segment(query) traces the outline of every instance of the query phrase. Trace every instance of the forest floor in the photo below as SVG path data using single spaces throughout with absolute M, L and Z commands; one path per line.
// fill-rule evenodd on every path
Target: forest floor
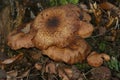
M 12 50 L 7 44 L 7 38 L 6 36 L 14 29 L 19 25 L 24 23 L 29 22 L 34 19 L 37 14 L 46 8 L 53 6 L 67 4 L 70 2 L 67 0 L 60 0 L 64 2 L 57 3 L 58 0 L 47 0 L 33 0 L 35 1 L 29 0 L 1 0 L 0 5 L 0 80 L 120 80 L 120 0 L 73 0 L 79 2 L 72 2 L 76 5 L 83 9 L 87 10 L 91 17 L 91 22 L 95 28 L 93 33 L 90 37 L 85 39 L 91 46 L 93 51 L 94 50 L 100 53 L 105 53 L 109 55 L 110 56 L 110 60 L 106 62 L 105 60 L 101 66 L 97 67 L 93 67 L 91 66 L 85 61 L 81 63 L 78 63 L 71 65 L 61 62 L 56 62 L 48 57 L 41 54 L 43 52 L 38 49 L 34 48 L 26 49 Z

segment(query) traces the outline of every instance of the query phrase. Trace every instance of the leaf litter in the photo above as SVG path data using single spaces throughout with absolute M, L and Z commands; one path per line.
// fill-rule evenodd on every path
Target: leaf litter
M 42 55 L 40 51 L 33 48 L 34 49 L 27 49 L 27 51 L 24 49 L 18 50 L 18 52 L 15 52 L 8 47 L 3 40 L 6 40 L 5 36 L 9 33 L 5 33 L 4 34 L 5 29 L 1 27 L 4 26 L 9 26 L 14 25 L 14 27 L 19 25 L 24 22 L 22 22 L 23 18 L 26 19 L 25 16 L 21 16 L 26 13 L 22 12 L 18 9 L 22 9 L 21 8 L 16 0 L 16 4 L 17 6 L 16 8 L 18 15 L 17 13 L 16 19 L 13 19 L 13 17 L 10 19 L 14 22 L 13 23 L 11 22 L 10 21 L 8 25 L 0 23 L 1 26 L 0 27 L 1 28 L 0 33 L 1 40 L 0 44 L 4 46 L 0 46 L 1 53 L 0 54 L 0 61 L 1 67 L 0 74 L 2 73 L 1 77 L 0 78 L 4 80 L 16 80 L 20 79 L 31 80 L 35 79 L 38 80 L 63 80 L 102 80 L 104 79 L 109 80 L 119 80 L 120 78 L 118 75 L 119 74 L 119 70 L 117 71 L 115 70 L 117 66 L 119 68 L 118 64 L 120 64 L 118 60 L 120 60 L 119 54 L 120 50 L 120 36 L 119 38 L 120 30 L 120 25 L 119 21 L 120 17 L 120 12 L 118 4 L 120 4 L 120 2 L 116 0 L 114 1 L 116 2 L 112 3 L 108 1 L 102 2 L 99 0 L 93 0 L 93 2 L 89 1 L 90 7 L 85 4 L 82 4 L 82 9 L 90 13 L 95 20 L 90 21 L 95 25 L 95 29 L 97 29 L 91 37 L 86 40 L 91 43 L 90 45 L 96 50 L 101 53 L 105 52 L 112 56 L 110 57 L 115 57 L 116 61 L 116 65 L 116 66 L 114 65 L 114 68 L 111 68 L 111 64 L 112 65 L 115 64 L 115 62 L 113 61 L 114 63 L 110 62 L 109 64 L 105 62 L 103 62 L 104 64 L 100 67 L 96 68 L 88 66 L 91 68 L 86 71 L 80 70 L 77 66 L 73 65 L 68 65 L 64 63 L 55 62 L 47 57 Z M 28 3 L 32 3 L 30 4 L 35 7 L 37 6 L 32 4 L 40 4 L 40 2 L 39 1 L 31 2 L 28 0 Z M 105 44 L 106 46 L 102 48 L 101 47 L 99 51 L 99 47 L 100 43 Z M 26 1 L 22 7 L 26 6 L 27 8 L 31 8 L 31 6 L 26 4 L 27 3 Z M 27 33 L 29 30 L 29 26 L 22 31 Z M 11 10 L 16 5 L 12 5 L 13 7 L 10 9 L 8 7 L 7 11 Z M 8 20 L 7 17 L 4 16 L 6 19 L 1 21 L 5 21 L 2 23 L 5 23 L 6 20 Z M 35 12 L 31 9 L 31 10 L 35 15 L 39 12 Z M 3 13 L 2 12 L 2 11 L 1 10 L 1 14 L 3 14 L 7 13 L 3 11 Z M 8 32 L 12 31 L 8 28 L 8 31 L 6 32 Z M 83 65 L 80 63 L 76 64 L 79 65 Z M 104 43 L 100 42 L 102 41 L 106 41 Z M 111 73 L 111 72 L 115 73 L 114 75 L 112 74 Z M 25 9 L 23 8 L 22 8 L 23 10 Z M 4 15 L 0 15 L 1 16 L 3 16 Z M 4 35 L 4 36 L 2 35 L 3 33 Z M 6 53 L 7 55 L 7 56 L 5 55 Z M 90 8 L 85 8 L 88 7 Z M 95 75 L 98 74 L 100 75 Z

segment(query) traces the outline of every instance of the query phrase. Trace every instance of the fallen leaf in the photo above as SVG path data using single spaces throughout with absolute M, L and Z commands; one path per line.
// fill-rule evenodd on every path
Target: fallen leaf
M 70 80 L 70 79 L 72 76 L 72 69 L 68 68 L 61 68 L 63 69 L 58 69 L 58 73 L 59 75 L 62 79 L 63 80 Z
M 111 72 L 109 68 L 101 66 L 102 67 L 95 68 L 94 67 L 91 71 L 92 76 L 90 77 L 94 80 L 110 80 L 111 78 Z
M 21 53 L 17 55 L 10 58 L 6 59 L 2 61 L 0 61 L 0 64 L 10 64 L 17 60 L 22 58 L 23 57 L 23 53 Z
M 18 78 L 23 78 L 28 76 L 30 72 L 31 69 L 29 69 L 27 70 L 17 77 Z
M 22 29 L 20 30 L 25 33 L 25 34 L 30 32 L 30 27 L 32 22 L 24 24 L 25 27 Z
M 42 68 L 42 64 L 38 63 L 35 63 L 34 67 L 38 70 L 41 70 Z
M 17 80 L 17 78 L 16 78 L 18 74 L 18 71 L 17 70 L 13 70 L 8 72 L 7 73 L 7 80 Z
M 83 80 L 83 77 L 79 69 L 78 69 L 74 66 L 72 66 L 72 72 L 73 70 L 71 80 L 79 80 L 79 79 Z
M 103 9 L 107 10 L 114 9 L 118 9 L 115 5 L 109 2 L 104 2 L 98 5 Z
M 55 63 L 51 62 L 47 64 L 46 67 L 46 72 L 52 74 L 56 74 L 57 72 L 56 73 L 56 68 Z

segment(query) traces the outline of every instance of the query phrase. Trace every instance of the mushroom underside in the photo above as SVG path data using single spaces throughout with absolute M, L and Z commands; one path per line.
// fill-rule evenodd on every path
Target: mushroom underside
M 43 54 L 48 56 L 52 59 L 56 61 L 61 61 L 69 64 L 73 64 L 79 62 L 83 62 L 81 61 L 85 60 L 89 53 L 90 53 L 91 49 L 90 47 L 84 39 L 80 39 L 76 40 L 73 44 L 72 42 L 69 47 L 64 48 L 60 48 L 55 46 L 52 46 L 45 50 L 43 50 Z

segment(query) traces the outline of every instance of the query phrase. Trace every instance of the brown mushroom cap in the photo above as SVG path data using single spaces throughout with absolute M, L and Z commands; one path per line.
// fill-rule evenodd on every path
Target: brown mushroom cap
M 85 61 L 85 59 L 88 55 L 89 54 L 91 49 L 89 45 L 88 45 L 84 39 L 77 39 L 79 40 L 75 40 L 75 42 L 70 45 L 70 47 L 63 48 L 59 48 L 55 46 L 52 46 L 45 50 L 43 50 L 43 54 L 48 56 L 52 59 L 56 61 L 62 61 L 66 63 L 71 64 L 78 62 L 82 62 L 84 59 Z
M 77 5 L 67 4 L 67 5 L 61 6 L 59 7 L 62 9 L 63 9 L 68 13 L 70 13 L 66 15 L 69 16 L 71 16 L 74 17 L 72 16 L 76 17 L 80 17 L 80 15 L 83 15 L 79 13 L 82 12 L 79 7 L 75 6 Z
M 56 7 L 49 8 L 44 10 L 36 17 L 34 21 L 27 24 L 23 24 L 18 28 L 21 28 L 17 30 L 10 33 L 8 40 L 8 45 L 12 47 L 11 48 L 15 49 L 19 49 L 23 47 L 26 48 L 32 47 L 29 45 L 33 45 L 34 43 L 35 47 L 36 47 L 40 49 L 46 49 L 51 46 L 56 46 L 60 48 L 66 47 L 67 46 L 72 42 L 74 41 L 76 35 L 78 35 L 83 38 L 89 37 L 92 33 L 93 31 L 93 27 L 89 22 L 90 18 L 87 22 L 80 21 L 79 17 L 82 16 L 83 16 L 84 19 L 82 20 L 86 20 L 85 15 L 87 15 L 87 13 L 83 12 L 79 12 L 81 11 L 77 6 L 70 4 L 67 5 Z M 32 25 L 32 28 L 29 28 L 29 26 L 31 27 Z M 26 41 L 27 39 L 27 43 Z M 22 41 L 22 45 L 21 43 Z
M 38 30 L 36 35 L 34 39 L 33 40 L 34 43 L 37 48 L 41 49 L 45 49 L 50 46 L 66 47 L 70 42 L 74 40 L 74 35 L 76 30 L 77 32 L 78 28 L 79 24 L 78 25 L 79 18 L 77 13 L 78 12 L 73 9 L 79 10 L 76 8 L 78 7 L 72 6 L 72 8 L 69 7 L 71 7 L 70 5 L 66 6 L 68 5 L 64 6 L 56 7 L 49 8 L 43 11 L 38 15 L 34 21 L 34 22 L 33 26 L 35 30 Z
M 22 48 L 27 48 L 34 47 L 34 45 L 31 40 L 33 37 L 32 35 L 25 35 L 25 34 L 21 32 L 22 33 L 20 33 L 13 35 L 8 35 L 12 37 L 9 39 L 7 40 L 9 40 L 7 44 L 8 44 L 8 47 L 9 45 L 12 49 L 16 50 Z
M 29 28 L 26 27 L 30 27 L 31 23 L 27 23 L 27 24 L 20 25 L 22 26 L 20 28 L 13 31 L 9 34 L 7 38 L 8 38 L 8 43 L 7 41 L 8 47 L 9 45 L 12 49 L 16 50 L 22 48 L 27 48 L 34 47 L 34 45 L 32 41 L 33 36 L 34 38 L 35 32 L 34 34 L 32 30 L 31 32 Z M 25 28 L 25 29 L 24 30 L 24 28 Z M 26 28 L 27 28 L 27 29 L 26 30 Z
M 94 51 L 87 57 L 87 60 L 88 64 L 94 67 L 98 67 L 102 65 L 104 60 L 107 61 L 111 60 L 110 59 L 110 56 L 104 53 L 100 54 Z
M 78 31 L 78 35 L 83 38 L 86 38 L 91 36 L 94 29 L 93 25 L 87 22 L 82 21 L 81 20 L 79 24 L 80 26 L 80 27 Z

